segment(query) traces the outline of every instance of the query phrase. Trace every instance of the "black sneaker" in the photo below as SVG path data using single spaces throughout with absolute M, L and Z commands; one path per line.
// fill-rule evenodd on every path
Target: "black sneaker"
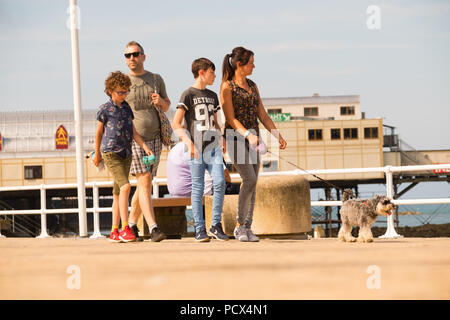
M 152 230 L 151 235 L 151 241 L 154 242 L 159 242 L 167 238 L 167 236 L 157 227 L 156 227 Z
M 216 225 L 211 227 L 208 234 L 218 240 L 225 241 L 229 240 L 228 236 L 224 233 L 222 227 L 221 223 L 219 223 Z
M 210 238 L 208 236 L 205 227 L 198 232 L 196 232 L 195 236 L 195 240 L 198 242 L 209 242 L 210 240 Z
M 135 241 L 137 242 L 141 242 L 144 241 L 143 237 L 139 236 L 139 231 L 136 224 L 135 226 L 134 224 L 134 226 L 130 228 L 133 234 L 136 239 Z

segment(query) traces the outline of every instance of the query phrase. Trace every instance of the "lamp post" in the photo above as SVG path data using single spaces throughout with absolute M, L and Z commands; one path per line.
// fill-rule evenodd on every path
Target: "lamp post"
M 70 23 L 71 37 L 72 59 L 73 87 L 74 109 L 75 140 L 76 144 L 77 181 L 77 188 L 79 216 L 79 234 L 82 238 L 87 236 L 86 198 L 85 185 L 85 170 L 84 166 L 82 124 L 81 100 L 80 79 L 79 46 L 78 48 L 78 35 L 79 19 L 76 0 L 70 0 Z

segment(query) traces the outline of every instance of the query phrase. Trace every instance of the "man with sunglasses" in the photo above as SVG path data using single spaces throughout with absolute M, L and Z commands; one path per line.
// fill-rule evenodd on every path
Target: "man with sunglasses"
M 143 213 L 151 234 L 151 241 L 158 242 L 163 240 L 167 237 L 158 227 L 156 223 L 151 198 L 152 179 L 156 174 L 159 163 L 162 146 L 161 138 L 160 134 L 161 128 L 158 112 L 155 108 L 159 108 L 165 112 L 169 109 L 171 103 L 167 95 L 164 81 L 160 75 L 155 73 L 150 72 L 144 69 L 144 62 L 146 58 L 143 47 L 139 43 L 132 41 L 127 44 L 125 50 L 125 57 L 126 63 L 130 70 L 129 75 L 131 82 L 130 92 L 126 100 L 131 107 L 135 117 L 133 121 L 136 130 L 156 157 L 156 162 L 148 168 L 143 162 L 143 157 L 147 155 L 142 148 L 134 142 L 132 148 L 133 158 L 131 166 L 131 174 L 137 178 L 137 187 L 131 202 L 132 208 L 129 219 L 129 224 L 134 235 L 138 241 L 143 241 L 143 238 L 139 236 L 136 224 L 139 218 L 141 213 Z

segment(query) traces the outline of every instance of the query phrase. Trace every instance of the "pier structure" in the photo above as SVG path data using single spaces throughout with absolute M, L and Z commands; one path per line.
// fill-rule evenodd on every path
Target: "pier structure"
M 300 170 L 361 168 L 450 163 L 450 150 L 430 150 L 418 151 L 399 138 L 395 128 L 384 123 L 382 118 L 367 119 L 361 109 L 359 95 L 331 96 L 314 95 L 309 97 L 277 98 L 263 98 L 263 102 L 269 114 L 288 143 L 286 150 L 279 150 L 277 141 L 261 126 L 261 139 L 266 142 L 269 152 L 261 157 L 261 172 Z M 76 183 L 75 137 L 74 116 L 72 111 L 0 112 L 0 187 Z M 311 189 L 324 189 L 325 200 L 340 200 L 344 188 L 352 188 L 358 196 L 358 186 L 364 184 L 383 184 L 387 181 L 383 172 L 362 173 L 324 174 L 318 179 L 311 175 L 307 176 Z M 450 171 L 442 170 L 437 172 L 396 173 L 393 177 L 393 199 L 398 198 L 422 182 L 445 181 L 450 182 Z M 39 208 L 39 190 L 28 191 L 9 191 L 0 193 L 0 210 L 22 210 Z M 76 189 L 47 190 L 46 201 L 48 208 L 75 208 L 77 201 L 77 193 Z M 96 124 L 96 110 L 83 110 L 83 140 L 84 151 L 87 156 L 94 148 Z M 107 170 L 98 172 L 89 159 L 85 158 L 85 183 L 113 180 Z M 39 231 L 37 222 L 30 216 L 16 216 L 13 225 L 19 229 L 21 225 L 24 235 Z M 313 223 L 325 224 L 329 235 L 332 225 L 341 221 L 332 219 L 331 207 L 325 207 L 325 218 L 313 221 Z M 166 174 L 166 161 L 169 149 L 163 147 L 157 178 L 164 178 Z M 100 201 L 103 205 L 111 201 L 111 188 L 99 188 Z M 70 224 L 70 215 L 61 214 L 55 224 Z M 167 193 L 167 188 L 163 184 L 153 193 L 160 197 Z M 231 174 L 236 172 L 229 158 L 225 156 Z M 88 206 L 92 200 L 92 193 L 88 188 L 86 195 Z M 169 110 L 169 118 L 173 115 L 173 110 Z
M 450 150 L 417 150 L 398 136 L 397 128 L 384 123 L 382 118 L 368 119 L 361 109 L 359 95 L 329 96 L 321 96 L 317 92 L 310 97 L 274 98 L 263 99 L 264 105 L 289 144 L 286 150 L 273 152 L 263 157 L 263 171 L 305 169 L 328 169 L 361 168 L 392 166 L 408 166 L 450 163 Z M 316 179 L 313 175 L 308 176 L 311 189 L 323 189 L 325 198 L 320 200 L 341 200 L 343 189 L 349 188 L 354 190 L 355 196 L 359 195 L 358 185 L 369 184 L 386 184 L 386 176 L 382 173 L 354 173 L 350 174 L 328 174 L 320 176 L 323 180 Z M 393 175 L 393 199 L 397 199 L 422 182 L 450 182 L 450 171 L 445 169 L 438 171 L 410 172 L 398 172 Z M 326 224 L 327 234 L 331 235 L 331 224 L 340 224 L 340 220 L 332 220 L 332 207 L 325 207 L 324 218 L 313 220 L 313 224 Z M 398 228 L 399 217 L 396 211 L 395 220 Z M 270 143 L 269 146 L 276 147 L 276 143 Z

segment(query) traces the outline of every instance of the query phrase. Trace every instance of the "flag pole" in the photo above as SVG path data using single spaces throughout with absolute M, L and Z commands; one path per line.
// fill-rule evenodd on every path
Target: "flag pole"
M 73 87 L 75 131 L 76 152 L 77 174 L 77 190 L 78 198 L 79 220 L 79 235 L 82 237 L 87 237 L 86 199 L 85 184 L 85 172 L 83 151 L 84 151 L 83 145 L 82 124 L 81 100 L 80 79 L 79 47 L 78 46 L 78 30 L 79 24 L 78 9 L 76 0 L 70 0 L 70 23 L 71 37 L 72 59 Z

